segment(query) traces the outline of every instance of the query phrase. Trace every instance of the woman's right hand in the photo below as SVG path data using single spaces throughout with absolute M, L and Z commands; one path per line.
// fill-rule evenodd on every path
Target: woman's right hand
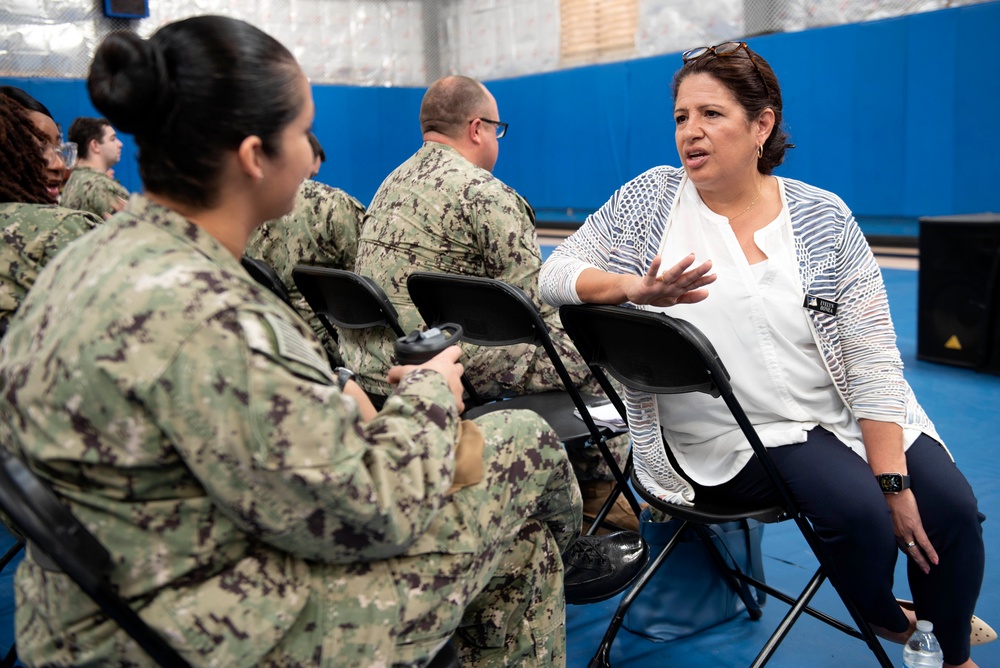
M 461 379 L 464 369 L 463 365 L 457 362 L 462 352 L 460 346 L 449 346 L 425 363 L 418 365 L 393 366 L 388 373 L 388 382 L 395 386 L 408 373 L 416 369 L 430 369 L 436 371 L 444 376 L 455 399 L 459 413 L 464 412 L 463 389 Z
M 657 254 L 644 276 L 638 277 L 626 288 L 626 296 L 629 302 L 643 305 L 647 304 L 659 307 L 667 307 L 679 304 L 688 304 L 700 302 L 708 296 L 708 290 L 702 289 L 716 280 L 717 275 L 708 273 L 712 267 L 712 263 L 709 259 L 693 269 L 689 269 L 696 259 L 692 253 L 657 277 L 663 259 Z

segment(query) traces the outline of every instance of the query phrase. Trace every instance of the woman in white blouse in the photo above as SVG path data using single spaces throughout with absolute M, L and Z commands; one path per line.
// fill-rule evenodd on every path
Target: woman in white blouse
M 902 642 L 912 632 L 917 617 L 932 621 L 948 666 L 977 666 L 970 658 L 970 622 L 982 581 L 985 556 L 976 498 L 905 381 L 880 270 L 849 209 L 837 196 L 800 182 L 771 175 L 788 147 L 779 84 L 769 64 L 740 41 L 687 51 L 672 83 L 676 144 L 682 167 L 655 167 L 625 185 L 549 258 L 540 273 L 542 296 L 549 304 L 580 303 L 627 304 L 689 320 L 707 334 L 730 370 L 737 395 L 801 507 L 827 545 L 859 609 L 883 637 Z M 768 499 L 776 494 L 725 406 L 700 393 L 662 397 L 626 391 L 632 413 L 637 476 L 647 489 L 677 503 L 689 503 L 695 497 L 721 500 Z M 916 611 L 902 608 L 891 593 L 897 547 L 905 552 Z

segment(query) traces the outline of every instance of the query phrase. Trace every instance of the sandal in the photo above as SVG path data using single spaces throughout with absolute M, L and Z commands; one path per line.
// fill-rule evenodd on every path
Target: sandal
M 986 644 L 997 640 L 997 632 L 989 625 L 973 614 L 971 621 L 972 628 L 970 638 L 970 642 L 972 646 Z M 914 610 L 914 605 L 912 601 L 900 599 L 896 599 L 901 608 L 912 611 Z

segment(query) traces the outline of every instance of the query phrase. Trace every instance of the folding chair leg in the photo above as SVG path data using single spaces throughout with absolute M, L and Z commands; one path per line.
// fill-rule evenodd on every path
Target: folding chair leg
M 623 623 L 625 615 L 632 604 L 683 536 L 689 522 L 684 522 L 664 548 L 647 566 L 621 600 L 616 610 L 597 651 L 588 664 L 588 668 L 610 668 L 610 650 L 615 638 Z
M 595 535 L 614 506 L 620 493 L 624 493 L 619 483 L 617 481 L 611 493 L 605 501 L 597 515 L 588 530 L 586 535 Z M 630 456 L 623 474 L 626 479 L 631 475 L 632 462 Z M 626 484 L 626 488 L 630 493 L 631 491 Z M 629 499 L 627 493 L 625 498 Z
M 851 617 L 860 633 L 882 668 L 893 668 L 894 664 L 890 661 L 877 637 L 869 624 L 863 617 L 852 599 L 843 593 L 836 579 L 831 579 L 831 583 Z M 811 525 L 803 516 L 798 515 L 794 519 L 802 534 L 820 562 L 821 566 L 813 580 L 818 580 L 816 587 L 825 579 L 823 565 L 828 558 L 825 546 L 813 530 Z M 812 596 L 813 590 L 801 605 L 793 609 L 797 615 Z
M 792 603 L 790 609 L 755 659 L 750 668 L 762 668 L 769 660 L 802 612 L 809 612 L 808 604 L 826 579 L 822 566 L 816 572 L 797 599 Z M 853 603 L 841 595 L 842 600 L 860 630 L 845 628 L 843 624 L 824 615 L 813 615 L 850 635 L 864 639 L 882 668 L 893 668 L 894 664 L 889 659 L 870 626 L 862 618 Z

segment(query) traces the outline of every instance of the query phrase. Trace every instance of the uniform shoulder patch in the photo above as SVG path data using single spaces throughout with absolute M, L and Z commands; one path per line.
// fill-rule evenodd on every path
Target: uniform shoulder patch
M 271 327 L 275 337 L 277 346 L 277 352 L 280 356 L 288 358 L 316 368 L 323 369 L 329 366 L 328 362 L 324 360 L 308 342 L 298 329 L 291 324 L 271 313 L 264 313 L 264 318 Z
M 305 365 L 319 372 L 325 377 L 333 379 L 328 361 L 318 354 L 301 332 L 290 323 L 274 313 L 255 311 L 244 311 L 238 317 L 248 344 L 251 348 L 273 357 L 279 357 Z

